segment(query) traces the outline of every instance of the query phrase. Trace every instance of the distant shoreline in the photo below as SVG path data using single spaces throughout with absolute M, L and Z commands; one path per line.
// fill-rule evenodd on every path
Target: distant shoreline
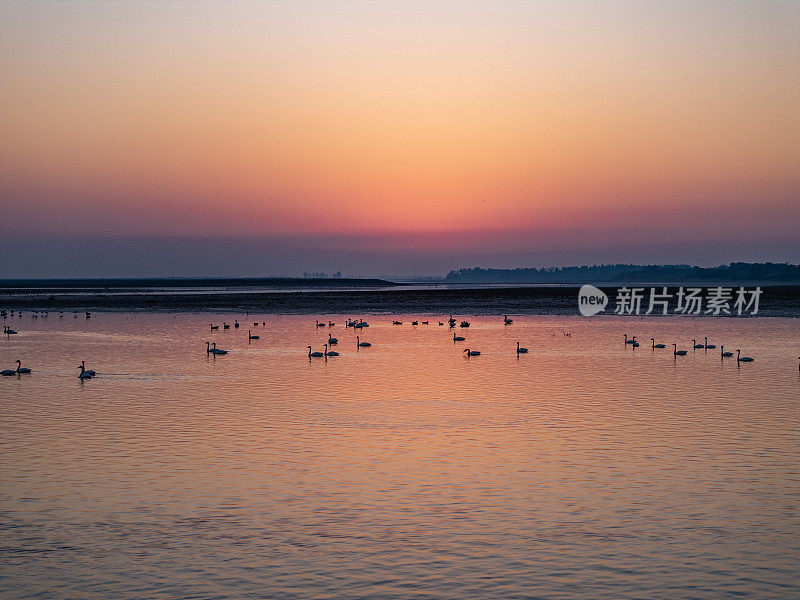
M 161 290 L 156 293 L 143 289 L 136 291 L 121 290 L 110 292 L 46 289 L 42 290 L 0 289 L 0 309 L 31 311 L 65 311 L 150 312 L 167 313 L 196 312 L 246 314 L 334 314 L 353 315 L 410 313 L 440 315 L 456 314 L 467 315 L 515 314 L 522 315 L 577 315 L 577 285 L 561 286 L 495 287 L 470 287 L 458 288 L 411 286 L 382 282 L 381 289 L 330 289 L 314 291 L 272 291 L 268 293 L 245 290 L 230 290 L 220 293 L 209 290 L 202 292 Z M 791 317 L 800 318 L 800 285 L 762 285 L 759 316 Z M 613 311 L 613 300 L 618 285 L 600 287 L 613 299 L 606 316 Z

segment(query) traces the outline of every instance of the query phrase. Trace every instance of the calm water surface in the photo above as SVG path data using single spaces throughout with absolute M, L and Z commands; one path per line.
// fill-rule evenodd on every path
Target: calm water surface
M 354 331 L 337 315 L 335 328 L 315 328 L 314 317 L 238 316 L 243 329 L 210 332 L 208 315 L 98 314 L 90 318 L 9 319 L 21 334 L 0 340 L 0 368 L 12 368 L 17 357 L 35 373 L 0 380 L 0 586 L 3 598 L 286 598 L 800 598 L 800 398 L 800 321 L 796 319 L 656 319 L 523 317 L 506 327 L 500 318 L 474 317 L 471 328 L 455 330 L 468 341 L 453 343 L 452 330 L 435 324 L 410 327 L 411 316 L 366 318 L 372 325 L 357 334 L 374 345 L 357 351 Z M 721 358 L 718 350 L 690 350 L 692 337 L 755 356 L 752 365 Z M 329 331 L 339 338 L 339 358 L 308 360 L 306 345 L 320 349 Z M 689 350 L 689 356 L 675 359 L 670 349 L 651 351 L 648 338 Z M 99 376 L 80 383 L 76 366 L 83 359 Z M 230 352 L 215 359 L 205 353 L 206 339 Z M 622 333 L 636 334 L 643 344 L 636 350 L 623 344 Z M 259 340 L 247 343 L 247 324 L 257 320 Z M 480 349 L 482 356 L 465 358 L 462 348 Z M 517 358 L 516 340 L 532 351 Z

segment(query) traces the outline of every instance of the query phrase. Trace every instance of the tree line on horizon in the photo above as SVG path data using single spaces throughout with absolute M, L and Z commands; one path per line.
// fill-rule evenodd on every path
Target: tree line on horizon
M 474 267 L 451 270 L 443 280 L 447 283 L 568 283 L 633 281 L 640 282 L 732 281 L 779 282 L 800 282 L 800 266 L 787 263 L 755 263 L 736 262 L 715 267 L 699 267 L 686 264 L 663 265 L 606 264 L 588 266 L 500 269 Z

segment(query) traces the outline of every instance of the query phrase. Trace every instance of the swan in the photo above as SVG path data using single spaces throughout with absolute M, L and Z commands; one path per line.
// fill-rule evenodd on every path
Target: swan
M 633 339 L 629 340 L 627 334 L 624 334 L 624 343 L 627 344 L 633 344 Z
M 370 347 L 371 345 L 371 343 L 367 342 L 360 342 L 360 340 L 358 336 L 357 337 L 357 347 Z
M 513 319 L 509 319 L 507 315 L 504 315 L 504 324 L 507 325 L 513 323 Z
M 13 369 L 7 369 L 0 371 L 0 375 L 5 376 L 12 376 L 17 374 L 17 371 Z
M 328 327 L 332 327 L 335 326 L 335 322 L 333 322 L 329 321 L 328 323 Z
M 21 361 L 17 359 L 16 364 L 17 362 L 17 367 L 16 372 L 19 373 L 31 373 L 31 369 L 29 368 L 22 368 L 21 365 Z
M 429 321 L 422 321 L 423 326 L 424 325 L 428 325 L 429 323 Z
M 442 326 L 445 324 L 442 322 L 438 322 L 438 326 Z
M 402 323 L 401 321 L 393 320 L 392 324 L 395 325 L 402 325 Z
M 737 349 L 737 362 L 753 362 L 754 360 L 753 358 L 745 356 L 746 357 L 741 357 L 740 354 L 740 349 Z
M 652 348 L 653 350 L 657 348 L 662 349 L 666 347 L 665 344 L 655 344 L 654 338 L 651 338 L 652 346 Z
M 338 342 L 338 338 L 334 338 L 329 332 L 329 335 L 328 344 L 333 345 L 337 344 Z
M 697 349 L 699 348 L 701 349 L 706 347 L 702 344 L 698 344 L 695 339 L 692 340 L 693 344 L 693 348 Z
M 312 352 L 311 347 L 312 346 L 307 346 L 308 350 L 308 355 L 309 359 L 312 357 L 322 357 L 325 355 L 321 352 L 317 352 L 319 351 Z
M 641 344 L 637 341 L 636 340 L 636 336 L 633 336 L 631 343 L 634 348 L 641 346 L 639 345 Z
M 7 326 L 4 326 L 4 333 L 6 333 L 6 335 L 11 335 L 18 334 L 18 332 L 14 330 Z
M 255 322 L 254 321 L 253 326 L 256 327 L 258 326 L 258 322 Z
M 675 343 L 673 343 L 674 349 L 674 356 L 684 356 L 687 354 L 687 350 L 677 350 L 677 347 Z
M 228 323 L 223 322 L 223 329 L 226 330 L 230 328 L 230 325 L 226 324 Z
M 705 337 L 704 339 L 705 341 L 705 345 L 703 346 L 707 349 L 715 349 L 716 347 L 716 345 L 709 345 L 707 342 L 707 337 Z
M 217 330 L 219 329 L 219 325 L 216 325 L 210 324 L 210 328 L 213 332 L 213 330 Z
M 251 330 L 248 330 L 248 339 L 251 340 L 256 340 L 260 339 L 260 336 L 251 334 Z
M 453 340 L 454 342 L 459 341 L 465 341 L 465 337 L 459 336 L 457 336 L 454 332 L 453 336 Z
M 412 326 L 416 326 L 418 325 L 418 321 L 412 321 L 411 324 Z
M 221 355 L 227 354 L 228 352 L 227 350 L 217 349 L 216 347 L 216 343 L 213 343 L 212 352 L 212 354 Z
M 468 348 L 467 348 L 462 351 L 462 352 L 466 353 L 467 357 L 472 356 L 476 356 L 481 354 L 480 351 L 473 351 Z
M 81 369 L 81 373 L 77 377 L 82 380 L 89 379 L 93 377 L 93 372 L 85 370 L 83 364 L 76 367 L 80 369 Z
M 528 349 L 523 347 L 520 347 L 520 343 L 518 340 L 517 345 L 516 353 L 519 354 L 524 353 L 528 353 Z
M 328 344 L 325 344 L 325 350 L 324 355 L 325 357 L 332 356 L 339 356 L 339 353 L 335 351 L 328 351 Z
M 725 352 L 724 349 L 724 345 L 721 345 L 720 350 L 721 348 L 721 358 L 730 357 L 734 356 L 732 352 Z
M 93 377 L 94 376 L 96 375 L 96 372 L 93 370 L 85 370 L 86 373 Z M 81 366 L 82 369 L 85 369 L 85 361 L 82 361 Z
M 316 327 L 324 327 L 325 325 L 324 323 L 320 323 L 317 319 L 315 322 L 316 323 Z
M 460 326 L 461 327 L 469 327 L 470 325 L 471 324 L 467 321 L 461 321 Z

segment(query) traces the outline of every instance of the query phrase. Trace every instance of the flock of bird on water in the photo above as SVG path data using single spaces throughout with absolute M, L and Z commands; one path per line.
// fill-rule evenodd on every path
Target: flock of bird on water
M 335 357 L 340 356 L 337 351 L 328 349 L 338 344 L 339 340 L 328 333 L 328 338 L 321 351 L 312 351 L 312 346 L 307 346 L 309 359 Z M 7 369 L 0 371 L 1 376 L 11 376 L 31 373 L 31 368 L 21 367 L 21 361 L 16 359 L 17 369 Z M 362 319 L 356 320 L 347 317 L 345 324 L 347 328 L 351 327 L 355 330 L 362 330 L 370 325 Z M 215 342 L 206 341 L 206 353 L 214 356 L 228 354 L 227 350 L 217 348 Z M 696 339 L 692 340 L 693 350 L 717 349 L 715 344 L 708 344 L 708 338 L 704 337 L 703 343 L 699 343 Z M 82 380 L 91 379 L 97 372 L 85 369 L 85 361 L 76 367 L 81 370 L 78 378 Z M 641 347 L 636 335 L 629 338 L 628 334 L 624 334 L 624 344 L 634 348 Z M 737 364 L 755 361 L 752 357 L 741 356 L 741 351 L 737 348 L 736 353 Z M 465 347 L 462 351 L 466 357 L 479 356 L 482 352 Z M 673 342 L 673 357 L 686 356 L 689 351 L 677 349 L 677 344 Z M 356 349 L 371 347 L 372 343 L 363 341 L 356 335 Z M 665 344 L 655 342 L 655 338 L 650 338 L 652 351 L 667 348 Z M 315 320 L 315 328 L 334 327 L 334 322 L 322 322 Z M 720 354 L 722 359 L 733 357 L 733 352 L 724 351 L 724 345 L 720 345 Z M 8 337 L 19 333 L 8 326 L 3 326 L 3 333 Z M 529 353 L 528 349 L 520 346 L 520 342 L 516 341 L 516 355 Z M 31 313 L 31 318 L 46 318 L 49 314 L 45 311 Z M 259 335 L 253 335 L 252 329 L 248 329 L 248 342 L 261 339 Z M 457 335 L 453 332 L 453 343 L 466 341 L 466 337 Z M 447 322 L 450 329 L 456 328 L 456 319 L 451 316 Z M 504 325 L 510 325 L 514 320 L 504 314 Z M 470 327 L 470 321 L 461 321 L 459 327 L 464 328 Z M 210 324 L 211 332 L 219 330 L 221 325 Z M 231 324 L 223 322 L 221 326 L 224 330 L 231 329 Z M 0 317 L 6 319 L 9 315 L 6 310 L 1 310 Z M 240 323 L 235 319 L 233 326 L 235 330 L 240 328 Z M 403 321 L 393 320 L 392 325 L 403 325 Z M 410 325 L 417 326 L 421 323 L 415 319 Z M 91 312 L 85 312 L 85 319 L 91 318 Z M 422 325 L 430 325 L 430 320 L 421 321 Z M 568 338 L 571 334 L 562 330 L 564 336 Z M 438 321 L 438 326 L 444 326 L 446 322 Z M 253 322 L 253 327 L 258 327 L 259 322 Z M 73 317 L 78 319 L 78 313 L 74 312 Z M 9 316 L 14 316 L 14 310 L 12 309 Z M 17 315 L 21 317 L 23 312 L 19 311 Z M 266 322 L 261 321 L 261 325 L 265 326 Z M 63 318 L 63 311 L 58 315 Z

